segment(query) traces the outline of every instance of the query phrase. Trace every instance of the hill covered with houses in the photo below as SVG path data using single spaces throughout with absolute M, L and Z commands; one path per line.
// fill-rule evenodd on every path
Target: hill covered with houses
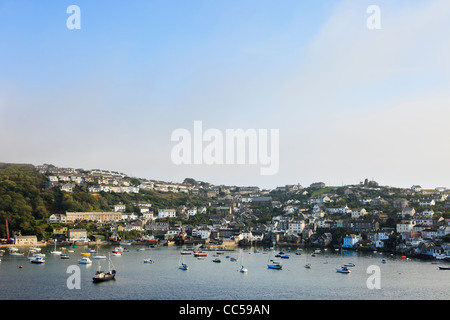
M 350 249 L 385 250 L 425 256 L 447 255 L 450 230 L 450 191 L 445 188 L 424 189 L 417 185 L 407 188 L 384 186 L 367 179 L 355 185 L 328 186 L 320 181 L 304 187 L 300 184 L 279 186 L 273 189 L 262 189 L 256 186 L 235 186 L 217 185 L 188 178 L 178 183 L 131 177 L 121 172 L 98 169 L 90 170 L 41 165 L 0 164 L 0 238 L 7 238 L 6 224 L 7 220 L 11 234 L 36 235 L 39 240 L 68 239 L 68 230 L 85 230 L 86 238 L 101 237 L 105 238 L 118 237 L 130 239 L 155 238 L 166 240 L 182 235 L 186 243 L 220 243 L 225 241 L 243 245 L 259 244 L 268 245 L 275 244 L 293 246 L 301 245 L 346 247 Z

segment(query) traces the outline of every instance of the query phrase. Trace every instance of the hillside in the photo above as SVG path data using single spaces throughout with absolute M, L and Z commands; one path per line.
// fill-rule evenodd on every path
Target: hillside
M 12 164 L 0 163 L 0 238 L 6 238 L 6 219 L 8 220 L 9 230 L 19 232 L 23 235 L 37 235 L 39 239 L 45 238 L 46 232 L 51 232 L 47 224 L 50 215 L 58 213 L 85 211 L 112 211 L 115 204 L 122 203 L 126 205 L 128 212 L 139 212 L 139 208 L 135 205 L 140 202 L 150 202 L 154 208 L 169 207 L 175 208 L 188 202 L 199 205 L 202 201 L 200 197 L 191 195 L 170 193 L 164 194 L 156 191 L 144 190 L 137 194 L 119 193 L 88 193 L 83 186 L 76 186 L 71 193 L 64 192 L 57 188 L 45 188 L 48 179 L 45 175 L 38 172 L 33 165 L 25 164 Z

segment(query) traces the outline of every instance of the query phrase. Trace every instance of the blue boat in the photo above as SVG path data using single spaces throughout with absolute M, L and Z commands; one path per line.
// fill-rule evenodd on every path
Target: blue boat
M 281 270 L 282 268 L 282 264 L 278 262 L 274 261 L 272 261 L 272 263 L 267 265 L 269 269 L 276 269 Z

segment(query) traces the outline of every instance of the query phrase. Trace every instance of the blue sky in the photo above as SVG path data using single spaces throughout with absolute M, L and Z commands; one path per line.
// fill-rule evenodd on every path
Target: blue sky
M 321 180 L 334 185 L 357 183 L 365 178 L 374 178 L 381 183 L 408 187 L 413 184 L 428 186 L 446 186 L 450 178 L 448 142 L 449 131 L 446 120 L 449 115 L 449 22 L 450 4 L 446 1 L 258 1 L 254 0 L 228 1 L 102 1 L 8 1 L 0 0 L 0 161 L 40 164 L 45 162 L 61 166 L 119 170 L 134 176 L 180 182 L 186 177 L 224 184 L 274 186 L 298 182 L 305 185 Z M 174 165 L 170 160 L 171 132 L 178 128 L 192 129 L 194 120 L 202 120 L 205 127 L 224 130 L 231 128 L 280 129 L 280 170 L 276 176 L 260 176 L 258 166 L 204 166 Z M 67 6 L 77 4 L 81 10 L 81 30 L 70 30 L 66 28 Z M 381 30 L 367 30 L 367 7 L 373 3 L 381 8 Z

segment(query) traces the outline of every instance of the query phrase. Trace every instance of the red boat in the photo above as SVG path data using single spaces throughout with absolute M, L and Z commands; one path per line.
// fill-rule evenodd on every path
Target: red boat
M 207 255 L 207 253 L 205 252 L 195 252 L 194 255 L 196 257 L 206 257 Z
M 193 253 L 190 251 L 181 251 L 180 254 L 183 255 L 190 255 Z

